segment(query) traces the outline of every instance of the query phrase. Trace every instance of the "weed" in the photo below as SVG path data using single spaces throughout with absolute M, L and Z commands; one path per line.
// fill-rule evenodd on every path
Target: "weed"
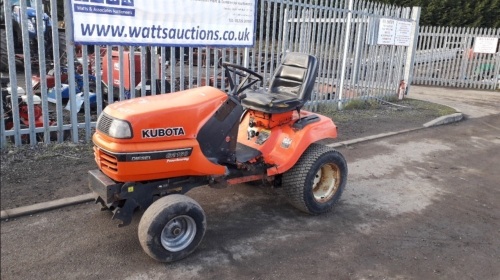
M 356 99 L 358 100 L 353 100 L 348 102 L 345 106 L 344 109 L 346 110 L 350 110 L 377 109 L 381 106 L 380 105 L 376 100 L 362 100 Z

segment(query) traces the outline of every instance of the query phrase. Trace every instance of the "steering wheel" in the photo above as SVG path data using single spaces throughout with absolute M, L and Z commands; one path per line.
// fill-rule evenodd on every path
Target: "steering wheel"
M 238 97 L 241 93 L 255 84 L 260 81 L 262 87 L 263 77 L 257 73 L 249 69 L 239 65 L 225 62 L 223 61 L 222 66 L 225 70 L 226 75 L 229 79 L 231 94 Z M 238 86 L 236 86 L 236 75 L 244 78 L 240 82 Z

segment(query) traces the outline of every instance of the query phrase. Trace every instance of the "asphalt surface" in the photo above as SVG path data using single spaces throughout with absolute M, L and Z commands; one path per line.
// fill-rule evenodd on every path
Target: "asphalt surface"
M 431 102 L 451 107 L 464 114 L 468 118 L 476 118 L 499 114 L 500 114 L 500 91 L 490 91 L 456 88 L 431 87 L 421 86 L 411 86 L 409 96 L 412 98 Z
M 472 109 L 465 122 L 399 134 L 392 137 L 339 147 L 349 163 L 349 176 L 347 188 L 340 202 L 332 213 L 319 216 L 308 216 L 288 205 L 279 191 L 247 185 L 218 190 L 203 187 L 187 193 L 199 202 L 207 214 L 208 230 L 199 248 L 188 258 L 172 264 L 157 263 L 144 254 L 138 242 L 137 229 L 139 214 L 129 227 L 117 228 L 107 212 L 100 212 L 98 206 L 88 203 L 1 222 L 1 265 L 2 279 L 103 279 L 383 279 L 500 279 L 500 195 L 498 187 L 500 180 L 500 115 L 489 111 L 486 117 L 475 115 Z

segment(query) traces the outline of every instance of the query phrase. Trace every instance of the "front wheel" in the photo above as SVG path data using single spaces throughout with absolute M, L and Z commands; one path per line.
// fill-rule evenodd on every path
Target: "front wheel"
M 293 206 L 304 212 L 315 215 L 321 214 L 330 211 L 339 199 L 346 185 L 348 169 L 347 164 L 343 156 L 337 151 L 331 148 L 317 144 L 312 144 L 304 153 L 294 167 L 288 171 L 283 176 L 282 181 L 287 199 Z
M 206 231 L 206 220 L 204 211 L 196 201 L 184 195 L 173 194 L 162 198 L 153 203 L 145 212 L 139 224 L 138 233 L 140 243 L 145 252 L 154 259 L 161 262 L 173 262 L 184 258 L 193 252 L 200 243 Z

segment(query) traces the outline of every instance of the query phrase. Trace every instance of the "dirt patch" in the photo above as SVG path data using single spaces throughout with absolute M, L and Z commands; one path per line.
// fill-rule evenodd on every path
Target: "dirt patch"
M 69 143 L 62 144 L 40 145 L 33 147 L 24 147 L 18 148 L 10 146 L 1 151 L 1 206 L 2 210 L 88 193 L 87 180 L 87 171 L 96 168 L 91 143 L 73 144 Z M 339 128 L 339 133 L 337 141 L 349 140 L 365 136 L 411 128 L 420 127 L 425 123 L 443 115 L 455 112 L 451 108 L 427 102 L 410 99 L 406 99 L 395 104 L 359 101 L 347 105 L 345 110 L 339 111 L 320 105 L 319 112 L 332 118 Z
M 34 147 L 25 146 L 20 148 L 12 147 L 2 150 L 1 159 L 1 210 L 8 209 L 61 198 L 84 194 L 89 192 L 87 185 L 87 170 L 95 168 L 91 144 L 78 144 L 64 143 L 62 144 L 41 145 Z

